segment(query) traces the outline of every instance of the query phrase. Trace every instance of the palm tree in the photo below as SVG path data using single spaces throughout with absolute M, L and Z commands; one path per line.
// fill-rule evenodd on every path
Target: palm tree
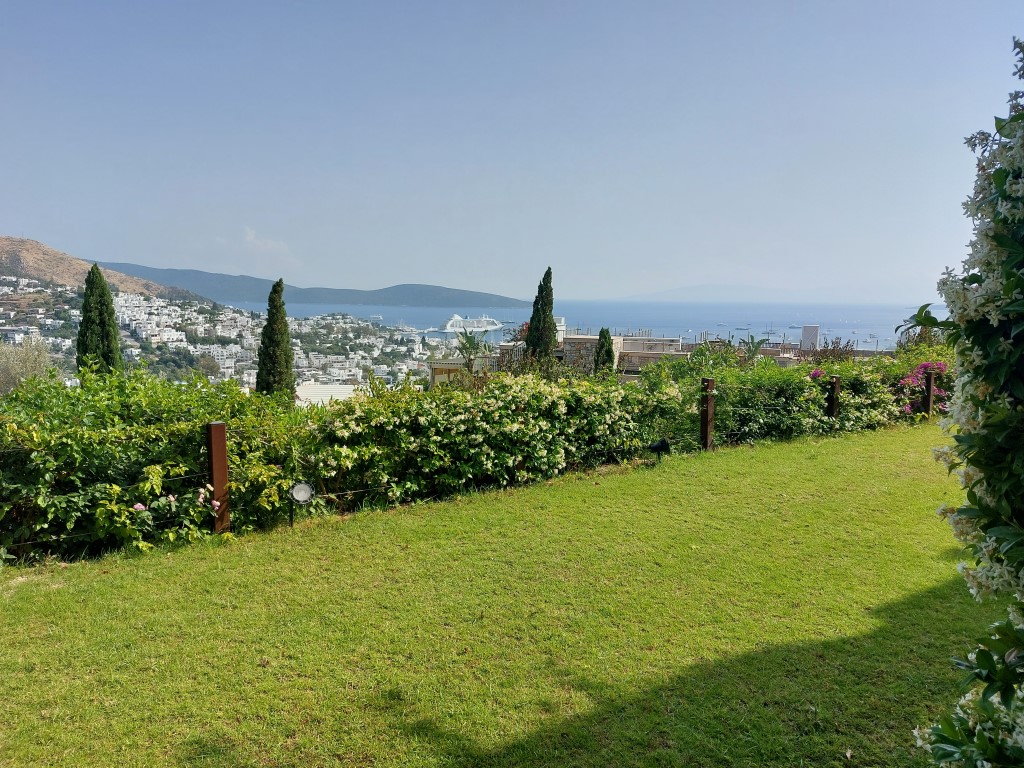
M 490 345 L 485 342 L 483 333 L 478 335 L 468 330 L 464 329 L 458 333 L 456 340 L 456 350 L 463 359 L 466 370 L 471 374 L 473 373 L 475 362 L 477 358 L 490 352 Z
M 750 334 L 747 339 L 741 339 L 737 342 L 744 355 L 744 364 L 748 365 L 752 363 L 758 354 L 761 348 L 768 342 L 768 338 L 755 339 L 754 335 Z

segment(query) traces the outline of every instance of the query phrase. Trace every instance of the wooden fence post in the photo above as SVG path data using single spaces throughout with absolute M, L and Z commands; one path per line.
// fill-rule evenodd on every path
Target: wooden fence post
M 924 411 L 929 417 L 932 413 L 934 405 L 935 383 L 935 373 L 932 369 L 925 372 L 925 388 Z
M 715 379 L 702 378 L 701 383 L 702 390 L 700 404 L 700 447 L 704 450 L 713 450 L 714 417 L 715 398 L 714 393 Z
M 226 426 L 224 422 L 212 422 L 207 425 L 207 442 L 209 466 L 209 482 L 213 489 L 211 501 L 216 502 L 216 517 L 214 525 L 214 532 L 219 533 L 230 530 L 229 498 L 227 488 L 228 476 L 228 468 L 226 438 Z
M 841 381 L 839 376 L 831 376 L 831 385 L 826 397 L 826 413 L 828 417 L 835 418 L 838 416 Z

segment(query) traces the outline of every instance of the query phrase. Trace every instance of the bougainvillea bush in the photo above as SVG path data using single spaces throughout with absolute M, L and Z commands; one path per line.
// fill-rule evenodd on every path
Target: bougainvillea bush
M 943 328 L 956 345 L 958 374 L 946 424 L 953 433 L 955 445 L 937 453 L 959 476 L 966 491 L 966 504 L 939 510 L 974 557 L 960 568 L 976 598 L 1005 594 L 1013 599 L 1007 620 L 992 627 L 979 646 L 958 663 L 968 674 L 969 689 L 952 712 L 931 728 L 918 731 L 918 739 L 938 764 L 978 767 L 1024 765 L 1024 614 L 1019 605 L 1024 598 L 1024 92 L 1011 93 L 1009 117 L 996 120 L 994 133 L 980 132 L 966 141 L 978 157 L 975 190 L 964 206 L 975 227 L 969 253 L 959 272 L 948 269 L 938 285 L 949 311 L 949 320 L 938 321 L 923 308 L 916 318 L 921 325 Z M 1024 78 L 1024 42 L 1015 39 L 1018 77 Z
M 955 353 L 951 344 L 925 342 L 902 345 L 891 355 L 872 358 L 870 365 L 881 376 L 883 381 L 894 393 L 904 418 L 916 420 L 923 414 L 925 375 L 928 370 L 935 373 L 934 407 L 937 413 L 944 414 L 948 412 L 948 402 L 952 395 L 955 372 Z

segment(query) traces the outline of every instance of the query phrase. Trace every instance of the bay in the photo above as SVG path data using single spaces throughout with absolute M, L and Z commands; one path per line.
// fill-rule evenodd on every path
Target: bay
M 910 305 L 807 303 L 583 301 L 555 299 L 555 315 L 565 317 L 568 330 L 596 335 L 601 327 L 608 327 L 614 335 L 643 335 L 681 339 L 685 342 L 699 341 L 702 337 L 738 340 L 751 336 L 777 341 L 799 341 L 802 325 L 819 325 L 822 341 L 838 338 L 853 342 L 860 349 L 894 349 L 897 339 L 896 328 L 918 308 Z M 407 326 L 421 333 L 440 327 L 453 314 L 469 317 L 489 316 L 510 326 L 529 320 L 530 308 L 436 307 L 365 305 L 328 305 L 295 303 L 286 305 L 287 314 L 296 317 L 343 313 L 391 327 Z M 239 303 L 234 306 L 250 311 L 265 312 L 265 305 Z M 500 341 L 503 334 L 499 331 L 488 334 L 488 342 Z

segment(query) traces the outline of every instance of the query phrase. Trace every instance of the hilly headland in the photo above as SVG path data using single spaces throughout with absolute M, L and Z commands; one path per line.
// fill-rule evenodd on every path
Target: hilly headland
M 288 301 L 301 304 L 441 307 L 462 306 L 493 308 L 515 308 L 530 307 L 530 302 L 494 294 L 421 284 L 400 284 L 380 289 L 368 290 L 316 287 L 304 288 L 286 285 Z M 242 275 L 231 275 L 188 269 L 158 268 L 128 263 L 110 262 L 100 263 L 102 267 L 156 283 L 175 286 L 201 294 L 215 301 L 226 304 L 260 302 L 265 301 L 273 284 L 272 280 Z

